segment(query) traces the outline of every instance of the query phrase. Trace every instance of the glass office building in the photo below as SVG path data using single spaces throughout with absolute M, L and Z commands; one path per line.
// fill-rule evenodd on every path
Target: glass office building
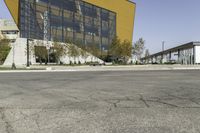
M 112 40 L 116 35 L 122 40 L 127 40 L 131 42 L 133 41 L 133 33 L 134 23 L 136 4 L 130 0 L 4 0 L 15 22 L 19 29 L 21 38 L 28 38 L 44 40 L 51 40 L 63 42 L 73 42 L 76 44 L 80 44 L 90 46 L 95 46 L 103 50 L 107 50 L 112 41 Z
M 116 13 L 80 0 L 21 0 L 20 3 L 19 19 L 20 35 L 23 38 L 30 38 L 43 40 L 44 39 L 52 40 L 62 42 L 72 42 L 76 44 L 89 45 L 93 45 L 103 50 L 107 50 L 113 39 L 116 35 Z

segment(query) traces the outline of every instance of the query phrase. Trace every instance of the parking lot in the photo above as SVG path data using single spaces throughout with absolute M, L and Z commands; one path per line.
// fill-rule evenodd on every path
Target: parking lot
M 112 71 L 84 72 L 64 72 L 18 73 L 0 73 L 0 133 L 200 133 L 200 70 L 174 70 L 172 71 Z

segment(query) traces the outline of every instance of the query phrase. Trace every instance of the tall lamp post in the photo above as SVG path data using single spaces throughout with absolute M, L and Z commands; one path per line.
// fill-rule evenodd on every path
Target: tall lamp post
M 164 61 L 163 62 L 164 59 L 164 55 L 165 45 L 165 41 L 162 41 L 162 64 Z
M 165 49 L 165 41 L 162 41 L 162 51 L 166 50 Z
M 50 52 L 50 47 L 51 47 L 49 43 L 49 37 L 48 33 L 49 25 L 49 12 L 47 11 L 45 11 L 43 16 L 41 15 L 42 18 L 44 22 L 44 41 L 46 41 L 46 46 L 48 57 L 48 63 L 50 63 L 50 54 L 49 56 Z
M 13 43 L 13 58 L 12 69 L 16 69 L 15 60 L 15 43 Z
M 33 41 L 33 39 L 27 38 L 27 67 L 30 67 L 30 63 L 29 56 L 30 50 L 29 41 Z

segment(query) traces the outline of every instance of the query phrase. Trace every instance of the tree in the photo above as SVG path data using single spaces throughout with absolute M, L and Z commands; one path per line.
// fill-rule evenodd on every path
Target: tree
M 62 45 L 61 43 L 55 42 L 54 41 L 53 46 L 52 50 L 53 48 L 55 58 L 57 63 L 61 62 L 60 61 L 60 58 L 65 55 L 67 54 L 67 50 L 66 45 Z
M 1 64 L 6 60 L 7 56 L 9 53 L 11 48 L 9 44 L 11 42 L 7 39 L 3 39 L 1 40 L 0 41 L 0 64 Z
M 93 45 L 92 45 L 88 47 L 87 46 L 87 51 L 92 54 L 91 62 L 92 61 L 94 61 L 94 57 L 100 57 L 101 52 L 100 51 L 97 46 Z
M 148 57 L 150 54 L 149 50 L 147 48 L 145 51 L 145 57 Z
M 78 47 L 73 44 L 68 44 L 68 50 L 67 54 L 71 57 L 73 57 L 74 61 L 75 64 L 75 60 L 77 56 L 78 57 L 80 54 L 80 53 L 78 49 Z
M 144 48 L 145 42 L 143 39 L 144 38 L 140 38 L 139 40 L 134 43 L 132 50 L 132 54 L 136 56 L 136 57 L 138 61 L 141 57 L 144 51 L 145 47 Z
M 37 43 L 34 47 L 34 52 L 36 57 L 38 57 L 40 64 L 42 64 L 42 60 L 45 60 L 46 63 L 48 58 L 48 53 L 46 48 L 47 47 L 43 46 L 42 42 L 38 41 L 35 43 Z
M 80 54 L 84 59 L 86 63 L 86 61 L 87 57 L 89 56 L 86 50 L 84 49 L 80 49 Z
M 145 52 L 146 63 L 149 63 L 149 59 L 147 59 L 150 55 L 150 53 L 148 49 L 146 49 Z
M 128 60 L 128 58 L 132 57 L 131 56 L 132 46 L 130 41 L 126 40 L 125 40 L 121 42 L 121 40 L 117 37 L 115 37 L 112 42 L 110 49 L 110 53 L 112 56 L 113 57 L 117 59 L 114 59 L 118 62 L 120 62 L 121 59 L 125 65 L 126 64 Z
M 122 47 L 120 47 L 121 51 L 120 55 L 123 59 L 123 63 L 127 63 L 128 59 L 131 57 L 132 47 L 131 42 L 127 40 L 124 40 L 121 44 L 120 46 Z
M 116 36 L 112 41 L 109 52 L 112 56 L 117 57 L 119 57 L 120 53 L 120 50 L 121 40 Z

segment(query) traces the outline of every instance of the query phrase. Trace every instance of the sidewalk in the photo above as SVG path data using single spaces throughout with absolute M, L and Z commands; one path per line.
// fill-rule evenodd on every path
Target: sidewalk
M 88 66 L 72 67 L 61 67 L 57 66 L 51 67 L 51 70 L 61 70 L 59 71 L 66 70 L 83 71 L 148 71 L 153 70 L 151 71 L 156 70 L 200 70 L 200 66 L 196 65 L 195 66 L 183 65 L 129 65 L 125 66 Z
M 27 68 L 24 66 L 16 67 L 20 69 L 21 70 L 0 70 L 1 73 L 13 72 L 67 72 L 84 71 L 121 71 L 153 71 L 170 70 L 200 70 L 200 65 L 136 65 L 118 66 L 34 66 L 34 65 L 29 68 Z M 1 66 L 0 66 L 1 69 L 3 67 Z

